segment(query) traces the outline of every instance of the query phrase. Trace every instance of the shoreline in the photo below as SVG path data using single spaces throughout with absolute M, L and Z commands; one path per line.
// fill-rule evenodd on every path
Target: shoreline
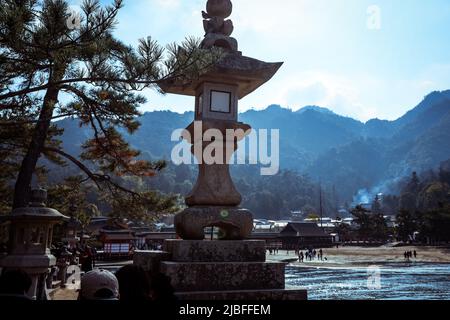
M 293 262 L 296 257 L 294 252 L 290 251 L 288 256 L 287 251 L 279 251 L 279 255 L 267 255 L 267 261 L 282 262 L 286 262 L 295 267 L 314 268 L 362 268 L 375 265 L 382 265 L 393 264 L 399 267 L 409 267 L 418 264 L 450 264 L 450 249 L 443 247 L 418 247 L 414 246 L 394 247 L 383 246 L 381 247 L 344 247 L 323 249 L 324 255 L 324 261 L 314 260 L 301 263 L 297 261 Z M 413 258 L 409 260 L 405 260 L 404 255 L 404 251 L 417 251 L 417 258 Z

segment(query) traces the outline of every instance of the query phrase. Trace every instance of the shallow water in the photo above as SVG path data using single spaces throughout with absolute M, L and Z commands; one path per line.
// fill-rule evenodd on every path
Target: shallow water
M 286 283 L 288 287 L 303 288 L 308 289 L 308 296 L 310 300 L 364 300 L 368 299 L 387 300 L 450 300 L 450 264 L 433 264 L 415 263 L 410 265 L 402 264 L 389 264 L 379 265 L 379 282 L 368 281 L 370 275 L 372 279 L 377 279 L 377 269 L 372 269 L 368 272 L 367 268 L 363 267 L 343 268 L 320 268 L 288 266 L 286 273 Z

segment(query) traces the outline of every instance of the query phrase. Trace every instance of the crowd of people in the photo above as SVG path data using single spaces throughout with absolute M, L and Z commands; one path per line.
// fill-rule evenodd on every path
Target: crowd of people
M 118 270 L 115 274 L 109 271 L 101 269 L 94 269 L 82 275 L 79 293 L 78 300 L 83 301 L 105 301 L 144 302 L 173 302 L 177 300 L 169 277 L 162 274 L 157 274 L 150 276 L 143 268 L 132 265 L 127 265 Z M 32 300 L 27 296 L 32 284 L 32 280 L 27 273 L 19 269 L 4 271 L 0 277 L 0 301 L 8 300 L 21 301 Z
M 303 251 L 298 250 L 297 254 L 299 258 L 299 262 L 302 263 L 306 261 L 312 261 L 318 259 L 316 260 L 323 261 L 328 259 L 325 257 L 322 249 L 318 250 L 318 251 L 314 249 L 310 249 L 304 252 L 303 254 Z
M 325 261 L 329 260 L 325 257 L 324 258 L 324 253 L 322 249 L 318 250 L 311 248 L 307 250 L 303 252 L 303 251 L 298 249 L 294 250 L 296 258 L 297 257 L 298 257 L 298 261 L 301 263 L 309 261 L 313 261 L 317 259 L 319 261 Z M 276 255 L 280 252 L 278 248 L 269 248 L 267 249 L 270 255 Z M 290 254 L 290 250 L 287 250 L 286 253 L 288 255 Z
M 97 252 L 95 248 L 87 244 L 77 244 L 76 246 L 70 247 L 66 244 L 61 244 L 57 246 L 52 246 L 51 252 L 58 260 L 64 257 L 68 261 L 70 265 L 79 265 L 82 272 L 86 273 L 93 270 L 96 266 L 96 262 Z

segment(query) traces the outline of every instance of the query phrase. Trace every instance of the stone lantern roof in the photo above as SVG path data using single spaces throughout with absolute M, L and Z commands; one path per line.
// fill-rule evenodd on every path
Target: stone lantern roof
M 158 84 L 162 91 L 166 93 L 185 95 L 192 96 L 196 96 L 197 90 L 203 82 L 211 82 L 235 85 L 238 85 L 237 95 L 240 100 L 254 91 L 272 78 L 282 65 L 282 62 L 270 63 L 244 56 L 238 49 L 238 44 L 237 40 L 231 37 L 234 27 L 232 21 L 227 19 L 232 13 L 233 6 L 230 0 L 207 0 L 206 12 L 202 11 L 203 19 L 203 23 L 206 34 L 201 44 L 202 49 L 220 48 L 224 50 L 225 56 L 216 63 L 212 68 L 195 80 L 190 81 L 174 79 L 165 79 Z
M 283 64 L 282 62 L 270 63 L 244 56 L 238 52 L 229 52 L 207 72 L 196 79 L 189 82 L 181 81 L 174 79 L 169 79 L 158 83 L 159 87 L 166 93 L 194 96 L 196 95 L 196 89 L 204 82 L 216 82 L 238 84 L 238 96 L 240 100 L 257 89 L 272 78 Z
M 62 214 L 58 211 L 54 209 L 46 207 L 45 203 L 47 199 L 47 194 L 46 190 L 42 189 L 32 190 L 32 194 L 31 196 L 32 200 L 29 207 L 18 208 L 13 210 L 11 214 L 6 216 L 0 217 L 5 221 L 18 221 L 35 220 L 53 222 L 65 221 L 69 221 L 70 218 Z
M 70 218 L 62 214 L 57 210 L 45 207 L 27 207 L 25 208 L 20 208 L 16 209 L 7 217 L 9 221 L 26 220 L 33 219 L 53 221 L 68 221 Z

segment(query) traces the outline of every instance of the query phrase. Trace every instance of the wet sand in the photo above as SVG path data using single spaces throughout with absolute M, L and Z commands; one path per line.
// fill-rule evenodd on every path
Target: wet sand
M 408 264 L 409 263 L 450 263 L 450 248 L 424 247 L 392 247 L 385 246 L 376 248 L 358 247 L 346 247 L 323 249 L 325 261 L 318 261 L 317 258 L 312 261 L 306 261 L 302 263 L 290 261 L 296 258 L 294 252 L 290 251 L 288 256 L 287 251 L 279 251 L 279 255 L 267 255 L 267 259 L 271 261 L 287 261 L 299 266 L 312 267 L 354 267 L 390 263 Z M 408 261 L 404 259 L 404 251 L 413 251 L 417 251 L 417 258 L 413 258 Z

